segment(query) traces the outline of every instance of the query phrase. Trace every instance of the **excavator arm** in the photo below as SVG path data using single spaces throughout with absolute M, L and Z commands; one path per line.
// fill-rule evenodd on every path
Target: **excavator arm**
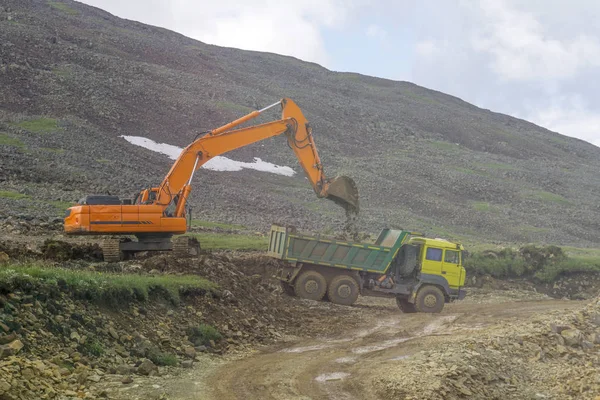
M 354 182 L 349 177 L 326 178 L 312 135 L 312 129 L 298 106 L 291 99 L 284 99 L 261 110 L 253 112 L 228 124 L 209 132 L 196 140 L 184 149 L 158 188 L 152 189 L 154 193 L 152 203 L 166 208 L 170 205 L 175 204 L 174 217 L 182 217 L 185 213 L 185 205 L 190 192 L 192 179 L 195 171 L 214 157 L 270 137 L 286 134 L 289 145 L 297 157 L 317 196 L 332 200 L 346 208 L 358 209 L 358 195 Z M 258 116 L 265 111 L 278 105 L 282 106 L 282 119 L 275 121 L 239 129 L 234 128 Z M 146 190 L 138 197 L 143 201 L 148 199 L 148 194 Z

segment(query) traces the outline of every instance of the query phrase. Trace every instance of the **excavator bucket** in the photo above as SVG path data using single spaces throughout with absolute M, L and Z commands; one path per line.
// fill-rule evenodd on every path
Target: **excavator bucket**
M 326 198 L 333 201 L 342 206 L 346 209 L 351 208 L 358 212 L 359 208 L 359 201 L 358 190 L 353 179 L 346 176 L 339 176 L 328 181 L 327 194 Z

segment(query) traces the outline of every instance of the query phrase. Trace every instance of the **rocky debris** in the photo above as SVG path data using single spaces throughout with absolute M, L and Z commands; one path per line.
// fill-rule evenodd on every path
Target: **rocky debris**
M 600 365 L 600 346 L 594 342 L 600 332 L 600 326 L 594 322 L 600 310 L 600 297 L 579 311 L 563 314 L 557 311 L 537 316 L 529 322 L 495 326 L 466 338 L 454 338 L 442 347 L 434 347 L 415 354 L 393 365 L 387 365 L 376 385 L 382 399 L 408 398 L 416 399 L 511 399 L 536 398 L 561 400 L 565 399 L 597 399 L 600 394 L 600 383 L 597 372 Z
M 29 214 L 19 214 L 16 216 L 12 216 L 2 219 L 0 217 L 0 229 L 7 234 L 35 234 L 37 235 L 57 232 L 63 229 L 63 218 L 51 217 L 44 218 L 34 217 Z
M 138 374 L 147 376 L 152 374 L 156 374 L 158 371 L 158 367 L 150 360 L 146 359 L 145 358 L 137 368 L 137 372 Z
M 134 270 L 139 275 L 155 269 L 154 274 L 199 274 L 219 284 L 219 291 L 199 294 L 189 293 L 178 305 L 150 300 L 143 303 L 136 302 L 109 309 L 51 285 L 42 285 L 33 292 L 26 287 L 0 287 L 0 372 L 0 388 L 7 388 L 0 395 L 12 396 L 16 399 L 50 398 L 52 392 L 47 393 L 40 388 L 51 388 L 58 395 L 99 396 L 98 388 L 107 374 L 118 374 L 123 381 L 135 374 L 163 374 L 167 366 L 192 367 L 200 352 L 216 356 L 229 352 L 245 351 L 259 344 L 271 343 L 287 335 L 320 335 L 329 333 L 340 327 L 352 327 L 356 320 L 350 316 L 364 310 L 325 303 L 310 303 L 286 296 L 272 278 L 278 262 L 258 254 L 213 254 L 195 258 L 178 259 L 163 255 L 118 264 L 120 272 Z M 39 362 L 46 364 L 48 377 L 28 367 Z M 38 389 L 20 383 L 33 377 L 40 382 Z M 307 332 L 306 324 L 326 319 L 328 324 L 317 324 Z M 107 263 L 93 264 L 101 271 Z M 80 267 L 88 269 L 91 263 L 84 263 Z M 72 268 L 78 267 L 71 262 L 64 262 Z M 214 332 L 206 336 L 210 326 Z

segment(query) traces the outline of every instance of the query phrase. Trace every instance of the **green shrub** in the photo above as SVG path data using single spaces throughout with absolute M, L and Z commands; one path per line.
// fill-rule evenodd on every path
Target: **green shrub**
M 553 282 L 561 276 L 570 274 L 588 272 L 600 272 L 600 263 L 591 262 L 587 260 L 575 258 L 568 259 L 564 259 L 546 266 L 543 270 L 536 272 L 535 278 L 543 282 Z
M 81 345 L 79 350 L 84 354 L 92 356 L 98 357 L 103 355 L 105 351 L 103 346 L 101 342 L 96 339 L 91 340 L 87 341 L 82 345 Z
M 155 348 L 149 350 L 147 354 L 147 358 L 151 360 L 155 364 L 159 366 L 174 366 L 178 365 L 178 360 L 176 355 L 169 353 L 161 351 Z
M 486 251 L 475 253 L 465 258 L 464 266 L 469 274 L 482 275 L 489 275 L 496 278 L 507 278 L 530 277 L 542 282 L 553 282 L 562 275 L 584 272 L 600 272 L 600 260 L 591 258 L 569 258 L 559 246 L 542 246 L 528 245 L 522 247 L 517 251 L 508 248 L 497 251 Z
M 188 336 L 189 340 L 197 346 L 204 345 L 209 345 L 210 340 L 217 341 L 222 340 L 222 335 L 217 329 L 210 325 L 206 324 L 201 324 L 197 327 L 193 327 L 189 328 L 188 332 Z

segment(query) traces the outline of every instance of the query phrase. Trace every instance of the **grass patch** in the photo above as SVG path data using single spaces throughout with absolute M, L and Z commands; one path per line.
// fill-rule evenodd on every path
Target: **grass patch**
M 17 138 L 15 138 L 4 133 L 0 133 L 0 146 L 5 146 L 23 148 L 25 147 L 25 145 L 22 141 Z
M 0 190 L 0 198 L 15 199 L 13 200 L 25 199 L 31 197 L 28 195 L 12 191 L 8 191 Z
M 244 113 L 249 113 L 256 110 L 249 107 L 233 103 L 231 102 L 219 101 L 215 103 L 215 104 L 217 108 L 234 111 Z
M 502 163 L 495 163 L 491 162 L 493 163 L 477 163 L 475 164 L 479 166 L 486 169 L 499 170 L 514 170 L 518 169 L 511 165 Z
M 488 177 L 491 175 L 488 173 L 483 171 L 479 171 L 467 168 L 461 167 L 450 167 L 455 171 L 470 175 L 475 175 Z
M 174 366 L 178 365 L 178 361 L 177 356 L 171 353 L 163 352 L 157 349 L 152 349 L 147 353 L 147 358 L 151 360 L 155 364 L 159 366 Z
M 583 259 L 591 261 L 596 262 L 600 265 L 600 248 L 580 248 L 567 246 L 563 246 L 563 250 L 565 251 L 568 256 L 576 258 Z
M 40 118 L 36 119 L 30 120 L 20 122 L 13 125 L 33 133 L 46 133 L 55 132 L 59 130 L 57 119 L 51 118 Z
M 266 250 L 268 246 L 268 238 L 260 236 L 252 235 L 222 234 L 211 233 L 192 233 L 188 235 L 197 238 L 200 242 L 202 248 L 208 250 L 228 249 L 233 250 Z
M 209 345 L 211 340 L 216 342 L 222 339 L 222 335 L 217 329 L 210 325 L 206 324 L 201 324 L 197 327 L 190 327 L 187 332 L 189 340 L 196 346 L 205 345 Z
M 429 144 L 437 149 L 444 151 L 457 151 L 459 148 L 459 146 L 453 143 L 442 141 L 431 141 Z
M 79 11 L 76 10 L 70 7 L 66 4 L 61 2 L 52 1 L 48 1 L 48 4 L 54 9 L 64 12 L 69 15 L 79 15 Z
M 147 301 L 151 295 L 158 295 L 177 304 L 180 300 L 180 295 L 184 295 L 214 290 L 217 286 L 208 280 L 195 276 L 148 276 L 128 274 L 114 274 L 77 270 L 71 270 L 39 265 L 32 265 L 18 264 L 0 268 L 0 293 L 10 293 L 16 290 L 22 290 L 28 292 L 36 292 L 43 287 L 71 292 L 75 297 L 85 299 L 100 304 L 119 306 L 136 301 Z
M 111 163 L 111 160 L 106 159 L 102 158 L 100 159 L 96 159 L 96 162 L 104 164 L 108 164 Z
M 72 75 L 72 71 L 69 69 L 65 67 L 57 67 L 52 70 L 52 72 L 55 76 L 67 79 L 68 77 L 69 79 Z
M 473 208 L 477 211 L 479 211 L 486 212 L 490 210 L 490 204 L 487 202 L 474 202 L 473 204 Z
M 191 223 L 192 227 L 217 228 L 232 230 L 239 230 L 246 229 L 244 226 L 240 225 L 223 223 L 215 222 L 200 220 L 193 219 Z
M 550 192 L 539 190 L 541 191 L 535 191 L 530 193 L 525 196 L 530 199 L 548 203 L 562 204 L 566 205 L 571 203 L 567 199 L 560 195 L 555 194 Z
M 58 201 L 50 201 L 49 204 L 50 204 L 63 212 L 67 209 L 71 207 L 75 204 L 74 202 Z

